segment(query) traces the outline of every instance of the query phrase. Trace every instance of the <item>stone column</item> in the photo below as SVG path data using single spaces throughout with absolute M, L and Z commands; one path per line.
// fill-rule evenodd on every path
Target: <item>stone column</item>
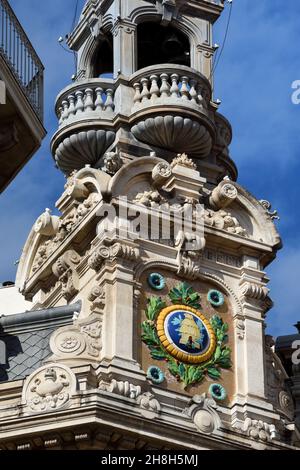
M 137 67 L 137 52 L 136 29 L 136 25 L 124 20 L 118 20 L 114 26 L 113 30 L 114 40 L 114 76 L 116 77 L 121 74 L 125 76 L 129 76 L 135 72 Z

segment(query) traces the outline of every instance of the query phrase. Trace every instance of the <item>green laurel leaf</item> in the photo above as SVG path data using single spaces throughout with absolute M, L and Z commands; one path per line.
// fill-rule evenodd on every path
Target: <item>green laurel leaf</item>
M 200 295 L 196 292 L 194 290 L 192 286 L 185 282 L 181 283 L 172 289 L 169 293 L 169 297 L 173 304 L 183 304 L 197 309 L 200 308 Z
M 149 321 L 155 321 L 160 311 L 166 306 L 165 302 L 162 301 L 161 297 L 152 297 L 148 300 L 146 312 L 146 316 Z
M 207 374 L 208 374 L 210 378 L 215 379 L 217 379 L 221 377 L 221 374 L 219 370 L 214 367 L 209 367 L 207 370 Z

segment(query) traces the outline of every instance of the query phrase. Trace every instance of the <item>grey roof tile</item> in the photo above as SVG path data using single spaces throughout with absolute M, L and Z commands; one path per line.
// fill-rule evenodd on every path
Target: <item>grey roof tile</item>
M 7 365 L 0 365 L 0 382 L 11 380 L 15 380 L 23 378 L 31 374 L 32 372 L 40 367 L 42 363 L 51 353 L 49 345 L 49 339 L 55 328 L 54 327 L 36 331 L 29 333 L 22 333 L 17 336 L 9 335 L 0 337 L 5 342 L 7 351 Z

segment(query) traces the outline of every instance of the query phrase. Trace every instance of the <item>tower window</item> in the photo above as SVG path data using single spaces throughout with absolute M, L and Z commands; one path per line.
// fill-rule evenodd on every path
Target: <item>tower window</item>
M 109 77 L 109 78 L 113 76 L 113 37 L 110 32 L 103 37 L 99 46 L 94 56 L 93 61 L 93 78 L 104 77 Z
M 151 22 L 146 22 L 138 25 L 138 69 L 153 65 L 164 63 L 170 63 L 188 66 L 190 66 L 190 44 L 189 40 L 185 34 L 171 26 L 164 27 L 159 24 Z

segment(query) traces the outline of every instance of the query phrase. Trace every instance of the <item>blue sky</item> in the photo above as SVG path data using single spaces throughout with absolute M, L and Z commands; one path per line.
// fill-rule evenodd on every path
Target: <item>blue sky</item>
M 297 14 L 300 0 L 234 0 L 232 16 L 227 42 L 215 75 L 215 97 L 222 100 L 220 111 L 231 121 L 234 133 L 231 154 L 239 169 L 239 182 L 254 194 L 257 198 L 270 200 L 281 216 L 278 226 L 285 246 L 279 253 L 277 260 L 266 271 L 270 278 L 271 296 L 275 302 L 275 307 L 268 313 L 268 333 L 276 335 L 294 331 L 293 324 L 300 319 L 298 304 L 298 281 L 300 277 L 300 247 L 298 243 L 300 236 L 300 204 L 300 188 L 298 181 L 300 166 L 298 155 L 300 147 L 300 107 L 291 103 L 291 83 L 300 78 L 299 18 Z M 71 82 L 70 78 L 74 70 L 73 56 L 62 50 L 57 41 L 58 37 L 70 32 L 74 14 L 76 0 L 52 0 L 48 3 L 37 0 L 9 0 L 12 6 L 46 67 L 45 100 L 45 123 L 48 135 L 39 151 L 0 197 L 0 281 L 14 279 L 16 268 L 13 263 L 20 258 L 21 251 L 33 223 L 46 207 L 53 207 L 63 188 L 64 176 L 55 168 L 49 149 L 50 138 L 58 126 L 54 111 L 54 100 L 59 91 Z M 229 10 L 227 6 L 222 18 L 215 27 L 215 42 L 222 44 Z M 80 7 L 85 3 L 81 0 Z

